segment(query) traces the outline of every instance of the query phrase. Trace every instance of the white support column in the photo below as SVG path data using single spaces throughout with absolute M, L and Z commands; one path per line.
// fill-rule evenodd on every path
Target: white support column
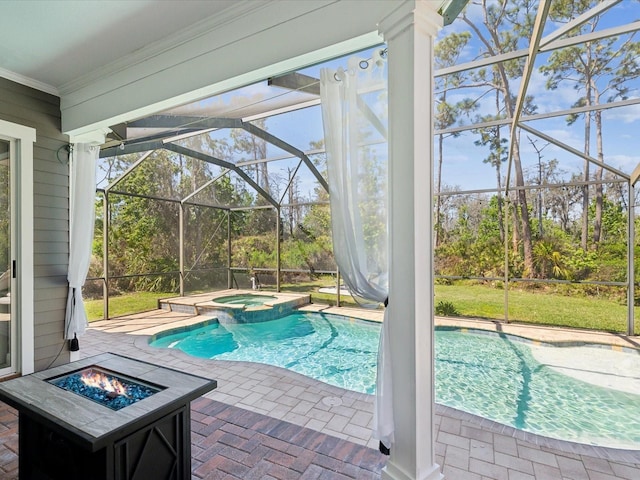
M 388 45 L 389 106 L 390 258 L 390 277 L 389 314 L 391 321 L 390 335 L 394 404 L 395 439 L 389 460 L 381 477 L 386 480 L 435 480 L 444 478 L 435 462 L 434 408 L 433 300 L 432 219 L 433 125 L 432 116 L 433 82 L 433 40 L 443 21 L 436 11 L 438 2 L 412 0 L 405 3 L 380 23 L 380 31 Z

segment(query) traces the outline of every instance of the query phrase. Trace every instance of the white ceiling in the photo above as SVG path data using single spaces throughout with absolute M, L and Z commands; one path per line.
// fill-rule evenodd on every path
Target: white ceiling
M 187 31 L 191 27 L 209 17 L 221 14 L 242 2 L 233 0 L 6 0 L 2 2 L 3 31 L 0 46 L 0 75 L 55 93 L 64 90 L 65 85 L 74 82 L 98 68 L 116 61 L 156 42 L 163 41 L 177 32 Z

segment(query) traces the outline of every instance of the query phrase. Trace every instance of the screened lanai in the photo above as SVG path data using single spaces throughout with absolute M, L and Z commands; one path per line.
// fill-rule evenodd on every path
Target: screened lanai
M 481 317 L 507 321 L 546 322 L 531 306 L 530 294 L 554 302 L 574 302 L 569 313 L 557 312 L 559 325 L 634 333 L 636 312 L 635 299 L 639 276 L 635 267 L 636 182 L 640 173 L 636 138 L 639 97 L 638 59 L 639 2 L 550 2 L 540 11 L 537 2 L 506 2 L 470 2 L 455 20 L 441 30 L 435 50 L 433 201 L 433 226 L 436 314 Z M 103 317 L 110 317 L 109 299 L 132 292 L 147 291 L 158 297 L 234 287 L 274 289 L 307 288 L 312 292 L 340 284 L 340 276 L 333 255 L 319 75 L 321 67 L 337 68 L 348 64 L 346 56 L 113 127 L 100 153 L 94 256 L 84 296 L 104 301 Z M 354 54 L 367 63 L 385 45 Z
M 98 179 L 101 206 L 96 234 L 102 239 L 101 264 L 94 264 L 107 274 L 99 276 L 107 299 L 109 281 L 122 285 L 145 284 L 164 292 L 183 295 L 204 289 L 237 288 L 269 288 L 280 290 L 281 279 L 322 275 L 338 277 L 330 245 L 328 223 L 328 191 L 321 127 L 318 79 L 300 72 L 258 84 L 123 125 L 112 145 L 101 149 Z M 135 230 L 145 229 L 141 223 L 152 218 L 150 227 L 165 245 L 156 242 L 150 247 L 146 235 L 138 236 L 140 250 L 130 249 Z M 132 256 L 123 258 L 118 247 L 117 237 Z M 281 255 L 283 245 L 288 249 Z

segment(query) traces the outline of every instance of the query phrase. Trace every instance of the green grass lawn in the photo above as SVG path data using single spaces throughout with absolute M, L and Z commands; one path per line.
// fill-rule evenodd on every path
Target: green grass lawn
M 591 329 L 615 332 L 626 333 L 626 305 L 604 298 L 596 297 L 567 296 L 550 293 L 509 290 L 509 320 L 515 322 Z M 435 286 L 435 304 L 441 301 L 451 302 L 460 317 L 465 317 L 504 320 L 504 290 L 483 285 L 465 284 Z M 110 297 L 110 317 L 156 309 L 158 299 L 176 296 L 176 293 L 157 293 L 140 292 Z M 282 285 L 282 292 L 311 293 L 312 302 L 336 305 L 336 295 L 317 292 L 320 287 L 332 285 L 325 278 L 316 280 Z M 89 321 L 103 318 L 102 299 L 84 301 Z M 350 296 L 341 296 L 341 305 L 357 307 L 357 304 Z M 636 308 L 636 334 L 640 334 L 640 308 Z
M 509 320 L 516 322 L 583 328 L 617 332 L 626 332 L 627 305 L 604 298 L 569 296 L 549 293 L 509 290 Z M 456 309 L 460 316 L 504 320 L 504 290 L 481 285 L 463 285 L 435 285 L 435 303 L 442 301 L 450 302 Z M 635 308 L 636 333 L 640 333 L 640 308 Z
M 335 286 L 335 280 L 330 277 L 322 277 L 312 281 L 298 282 L 294 284 L 281 284 L 281 291 L 285 292 L 306 293 L 311 293 L 311 302 L 330 305 L 336 305 L 337 301 L 337 295 L 333 294 L 323 293 L 318 292 L 319 288 L 324 287 L 330 287 Z M 358 307 L 359 305 L 355 302 L 351 296 L 341 295 L 340 302 L 342 306 Z
M 133 313 L 151 310 L 158 308 L 158 299 L 178 296 L 176 293 L 138 292 L 114 296 L 110 296 L 109 307 L 109 313 L 110 317 L 115 317 Z M 103 319 L 103 299 L 97 299 L 95 300 L 85 300 L 85 308 L 89 322 L 93 321 Z

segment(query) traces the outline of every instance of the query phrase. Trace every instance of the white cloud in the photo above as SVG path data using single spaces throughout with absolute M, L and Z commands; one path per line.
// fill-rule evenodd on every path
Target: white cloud
M 559 141 L 567 145 L 571 146 L 575 148 L 581 148 L 582 144 L 584 143 L 584 139 L 581 135 L 582 132 L 578 132 L 571 128 L 561 129 L 556 129 L 553 128 L 542 130 L 542 132 Z
M 538 107 L 537 113 L 547 113 L 566 109 L 570 108 L 581 96 L 579 91 L 573 88 L 573 84 L 568 82 L 561 83 L 556 89 L 552 90 L 547 89 L 546 85 L 547 79 L 539 70 L 534 70 L 531 77 L 527 94 L 534 96 L 534 102 Z
M 640 162 L 640 156 L 633 156 L 621 154 L 617 154 L 615 155 L 605 155 L 605 162 L 626 173 L 631 173 Z
M 640 118 L 640 105 L 629 105 L 631 106 L 622 107 L 606 110 L 603 113 L 603 121 L 621 121 L 626 124 L 637 122 Z

